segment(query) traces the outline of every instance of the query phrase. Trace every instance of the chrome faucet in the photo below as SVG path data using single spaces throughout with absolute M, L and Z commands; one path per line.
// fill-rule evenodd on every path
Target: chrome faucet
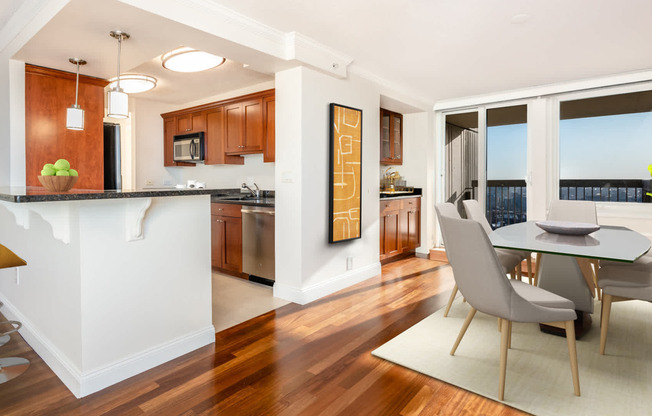
M 255 190 L 251 189 L 246 183 L 242 183 L 242 187 L 240 188 L 249 190 L 249 191 L 253 197 L 258 198 L 260 197 L 260 191 L 258 185 L 255 183 L 252 185 L 255 186 Z

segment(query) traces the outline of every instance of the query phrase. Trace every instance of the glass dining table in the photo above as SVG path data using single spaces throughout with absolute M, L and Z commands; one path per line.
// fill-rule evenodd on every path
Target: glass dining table
M 590 315 L 594 309 L 595 288 L 591 263 L 597 260 L 605 260 L 632 263 L 646 253 L 651 248 L 650 240 L 641 234 L 625 227 L 604 225 L 598 230 L 584 236 L 558 234 L 547 232 L 537 226 L 535 220 L 499 228 L 488 235 L 494 247 L 499 248 L 533 252 L 541 254 L 536 265 L 538 286 L 573 301 L 578 312 L 578 320 L 581 324 L 579 335 L 591 325 Z

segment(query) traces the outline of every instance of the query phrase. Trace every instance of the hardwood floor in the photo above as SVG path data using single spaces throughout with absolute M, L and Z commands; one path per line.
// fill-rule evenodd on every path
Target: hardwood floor
M 451 268 L 445 263 L 417 258 L 410 258 L 383 266 L 381 275 L 304 306 L 290 304 L 217 334 L 215 343 L 82 399 L 76 399 L 20 337 L 13 335 L 10 343 L 0 348 L 0 357 L 21 356 L 31 359 L 32 365 L 24 375 L 0 386 L 0 415 L 311 415 L 523 415 L 520 411 L 372 356 L 371 351 L 445 305 L 453 284 Z

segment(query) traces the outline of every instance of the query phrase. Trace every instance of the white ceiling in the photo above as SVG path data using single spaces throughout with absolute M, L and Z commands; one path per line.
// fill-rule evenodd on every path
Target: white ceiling
M 283 31 L 297 31 L 355 58 L 353 65 L 396 83 L 405 85 L 434 101 L 627 72 L 652 69 L 652 0 L 340 0 L 318 1 L 286 0 L 211 0 Z
M 288 0 L 205 0 L 218 3 L 283 32 L 298 32 L 354 58 L 350 70 L 373 74 L 432 102 L 447 99 L 622 73 L 652 69 L 652 0 L 406 0 L 344 0 L 314 1 Z M 219 54 L 227 51 L 241 58 L 247 54 L 234 54 L 234 44 L 180 24 L 145 12 L 115 0 L 73 0 L 17 54 L 16 58 L 34 64 L 74 71 L 74 66 L 67 61 L 71 57 L 82 57 L 90 63 L 81 70 L 83 74 L 108 78 L 116 75 L 117 42 L 107 34 L 110 30 L 121 29 L 133 36 L 123 44 L 123 72 L 143 72 L 158 77 L 161 85 L 143 97 L 177 104 L 196 100 L 273 79 L 273 70 L 258 66 L 262 73 L 243 68 L 236 62 L 201 74 L 175 74 L 162 68 L 157 59 L 159 55 L 180 45 L 191 46 Z M 0 24 L 4 24 L 19 5 L 20 0 L 0 0 Z

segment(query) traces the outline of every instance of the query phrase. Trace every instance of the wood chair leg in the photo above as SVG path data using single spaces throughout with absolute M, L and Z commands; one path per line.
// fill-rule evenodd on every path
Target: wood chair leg
M 528 275 L 529 283 L 530 284 L 532 285 L 534 281 L 534 279 L 532 267 L 532 260 L 531 255 L 528 255 L 527 259 L 526 257 Z
M 455 284 L 450 296 L 449 300 L 447 305 L 443 316 L 446 317 L 447 317 L 450 309 L 457 293 L 458 292 L 458 288 L 457 284 Z
M 594 259 L 590 262 L 592 266 L 592 272 L 594 284 L 596 288 L 596 292 L 598 300 L 602 300 L 602 295 L 601 290 L 599 286 L 598 280 L 599 264 L 599 260 Z
M 509 321 L 508 330 L 508 349 L 511 349 L 512 330 L 512 321 Z
M 515 271 L 516 279 L 520 281 L 522 280 L 522 274 L 521 263 L 520 263 L 516 266 Z
M 572 376 L 574 391 L 575 396 L 580 396 L 580 389 L 579 376 L 577 356 L 576 348 L 576 344 L 574 322 L 573 320 L 565 321 L 566 338 L 568 346 L 570 361 Z
M 503 401 L 504 399 L 505 382 L 506 374 L 506 368 L 508 347 L 509 337 L 509 327 L 510 321 L 504 319 L 502 320 L 501 335 L 500 360 L 499 390 L 499 400 Z
M 541 257 L 541 253 L 536 253 L 535 267 L 534 276 L 534 286 L 538 286 L 538 280 L 540 271 Z
M 612 295 L 604 293 L 602 297 L 601 320 L 600 327 L 601 325 L 600 340 L 600 349 L 599 351 L 600 355 L 604 355 L 605 351 L 608 326 L 610 317 L 610 313 L 612 301 Z
M 452 349 L 450 353 L 450 355 L 454 355 L 454 354 L 462 339 L 475 314 L 477 311 L 475 308 L 471 307 L 463 325 L 458 336 Z

